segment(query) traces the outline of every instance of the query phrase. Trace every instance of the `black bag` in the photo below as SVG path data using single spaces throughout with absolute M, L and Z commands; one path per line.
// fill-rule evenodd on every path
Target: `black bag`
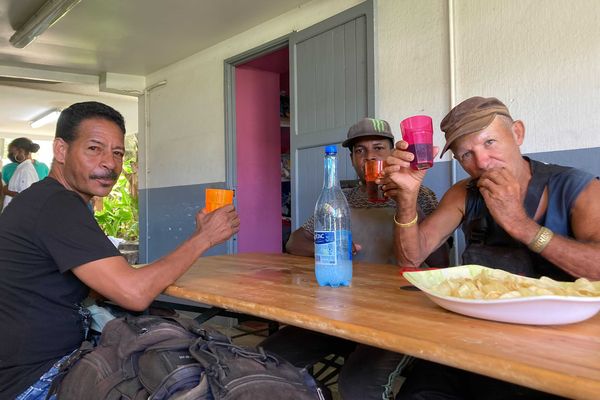
M 318 399 L 322 396 L 313 379 L 305 370 L 301 370 L 274 355 L 258 350 L 235 345 L 222 333 L 202 329 L 194 320 L 188 319 L 163 318 L 154 316 L 127 316 L 110 321 L 103 330 L 99 345 L 94 350 L 87 343 L 62 366 L 60 376 L 56 381 L 52 392 L 56 391 L 58 400 L 135 400 L 139 399 L 166 400 L 275 399 Z
M 200 363 L 204 369 L 204 375 L 215 400 L 261 400 L 324 399 L 321 389 L 317 389 L 314 379 L 303 369 L 299 369 L 273 354 L 265 352 L 261 347 L 258 351 L 234 345 L 228 340 L 205 340 L 200 337 L 190 348 L 190 352 Z

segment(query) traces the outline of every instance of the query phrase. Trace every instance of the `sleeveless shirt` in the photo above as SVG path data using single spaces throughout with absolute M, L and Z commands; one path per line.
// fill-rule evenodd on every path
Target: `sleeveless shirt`
M 477 186 L 477 180 L 473 179 L 468 185 L 464 219 L 462 225 L 466 243 L 463 259 L 463 264 L 478 264 L 506 270 L 513 273 L 538 278 L 544 275 L 557 280 L 575 280 L 572 276 L 540 255 L 529 250 L 526 245 L 514 239 L 494 221 Z M 548 206 L 538 223 L 550 229 L 556 234 L 572 238 L 574 237 L 571 227 L 570 212 L 578 196 L 595 177 L 589 173 L 573 168 L 550 164 L 546 164 L 524 157 L 529 162 L 532 173 L 532 177 L 528 186 L 524 204 L 527 215 L 533 219 L 545 188 L 548 187 Z

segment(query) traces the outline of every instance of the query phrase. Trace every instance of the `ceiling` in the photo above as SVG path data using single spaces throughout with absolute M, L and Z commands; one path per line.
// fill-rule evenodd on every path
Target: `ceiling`
M 91 99 L 103 101 L 122 110 L 129 124 L 128 131 L 137 130 L 137 101 L 136 97 L 102 93 L 98 91 L 97 77 L 105 72 L 145 76 L 255 26 L 304 4 L 308 0 L 83 0 L 66 15 L 25 48 L 19 49 L 9 44 L 9 38 L 47 0 L 0 0 L 0 138 L 27 136 L 32 138 L 51 137 L 55 133 L 52 125 L 32 130 L 27 122 L 52 108 L 63 108 L 74 102 Z M 54 73 L 59 78 L 66 75 L 78 77 L 75 83 L 32 82 L 29 78 L 46 79 Z M 41 70 L 43 74 L 34 73 Z

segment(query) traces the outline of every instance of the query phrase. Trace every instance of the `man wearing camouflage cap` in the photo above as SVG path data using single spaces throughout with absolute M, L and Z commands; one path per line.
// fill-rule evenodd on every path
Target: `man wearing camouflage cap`
M 441 154 L 450 149 L 455 158 L 470 177 L 453 185 L 443 197 L 438 208 L 424 221 L 418 223 L 416 199 L 419 187 L 426 173 L 408 168 L 413 155 L 407 151 L 407 142 L 398 142 L 381 181 L 384 190 L 395 196 L 397 203 L 395 238 L 400 265 L 417 266 L 461 225 L 465 235 L 466 246 L 462 263 L 484 265 L 535 278 L 545 275 L 558 280 L 573 280 L 581 276 L 595 280 L 600 279 L 600 269 L 595 261 L 600 258 L 600 182 L 593 175 L 576 169 L 541 163 L 523 156 L 519 150 L 526 134 L 523 121 L 513 120 L 506 106 L 496 98 L 471 97 L 453 108 L 440 124 L 447 140 Z M 440 398 L 529 398 L 538 394 L 520 387 L 482 377 L 475 379 L 474 375 L 419 360 L 402 390 L 401 399 L 420 399 L 423 394 L 444 393 Z M 467 379 L 475 380 L 481 384 L 466 384 Z
M 391 153 L 393 149 L 394 139 L 389 123 L 385 120 L 370 118 L 362 118 L 355 124 L 351 126 L 347 134 L 347 138 L 341 145 L 349 149 L 351 162 L 359 179 L 359 185 L 343 190 L 350 206 L 352 217 L 353 237 L 356 251 L 354 260 L 378 263 L 396 264 L 393 246 L 393 225 L 392 219 L 396 206 L 395 201 L 391 198 L 383 203 L 370 203 L 367 198 L 364 164 L 369 159 L 385 160 Z M 314 220 L 311 216 L 298 230 L 294 231 L 286 245 L 287 252 L 297 255 L 314 256 Z M 428 188 L 420 185 L 418 193 L 418 201 L 419 211 L 423 217 L 430 214 L 437 206 L 437 199 L 434 193 Z M 426 260 L 427 265 L 447 266 L 448 262 L 446 249 L 442 249 Z
M 261 345 L 266 349 L 279 354 L 297 366 L 304 367 L 313 364 L 331 353 L 351 355 L 346 357 L 338 382 L 339 391 L 343 400 L 355 399 L 360 400 L 391 398 L 394 379 L 410 361 L 411 357 L 372 347 L 351 342 L 338 338 L 299 328 L 288 326 L 265 340 Z M 364 163 L 370 159 L 384 160 L 392 154 L 394 139 L 389 122 L 379 119 L 363 118 L 349 128 L 347 138 L 341 145 L 349 149 L 351 161 L 359 180 L 359 185 L 348 189 L 343 189 L 351 210 L 352 236 L 354 240 L 355 260 L 376 263 L 395 264 L 393 229 L 393 218 L 396 208 L 395 200 L 389 199 L 383 203 L 369 203 L 365 187 Z M 314 256 L 314 220 L 312 216 L 297 230 L 293 232 L 286 246 L 288 252 L 295 255 Z M 420 214 L 424 216 L 430 214 L 438 204 L 435 195 L 429 188 L 422 186 L 418 189 L 417 199 Z M 424 261 L 429 265 L 444 267 L 448 265 L 448 249 L 446 244 Z

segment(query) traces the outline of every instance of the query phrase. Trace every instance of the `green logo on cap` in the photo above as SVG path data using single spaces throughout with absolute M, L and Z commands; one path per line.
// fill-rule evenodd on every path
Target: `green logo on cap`
M 375 119 L 371 119 L 371 121 L 373 125 L 373 129 L 378 132 L 384 132 L 385 130 L 385 123 L 383 120 Z

